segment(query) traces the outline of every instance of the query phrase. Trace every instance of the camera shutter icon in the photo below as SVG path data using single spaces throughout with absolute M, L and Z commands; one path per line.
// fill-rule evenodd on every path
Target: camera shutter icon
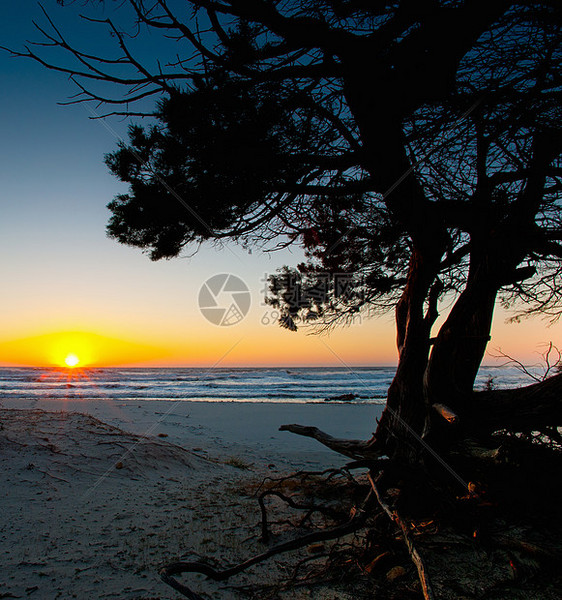
M 201 313 L 211 323 L 218 326 L 230 326 L 235 325 L 242 321 L 248 313 L 251 305 L 251 295 L 248 287 L 243 280 L 233 274 L 219 274 L 210 278 L 204 283 L 199 292 L 198 302 Z

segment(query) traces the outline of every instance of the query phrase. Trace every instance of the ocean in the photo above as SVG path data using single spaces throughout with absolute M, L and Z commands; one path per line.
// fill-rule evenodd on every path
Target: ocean
M 94 399 L 183 400 L 190 401 L 303 403 L 333 401 L 342 396 L 354 403 L 383 403 L 395 371 L 395 367 L 328 368 L 320 367 L 281 368 L 94 368 L 90 369 L 0 368 L 0 398 L 73 399 L 90 398 Z M 481 389 L 491 377 L 496 388 L 519 387 L 533 382 L 514 367 L 481 367 L 476 387 Z

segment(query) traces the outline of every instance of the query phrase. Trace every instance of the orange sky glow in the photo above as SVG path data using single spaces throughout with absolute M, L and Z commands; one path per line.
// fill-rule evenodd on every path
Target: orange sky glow
M 74 95 L 77 88 L 65 77 L 58 77 L 30 61 L 15 61 L 6 53 L 0 53 L 0 70 L 3 74 L 2 114 L 11 116 L 3 124 L 2 194 L 0 198 L 0 366 L 68 367 L 69 354 L 77 357 L 76 368 L 134 366 L 188 367 L 275 366 L 369 366 L 397 364 L 393 313 L 369 319 L 361 317 L 350 326 L 335 329 L 327 335 L 307 335 L 307 330 L 294 333 L 279 328 L 271 308 L 263 302 L 267 276 L 284 265 L 296 265 L 304 259 L 302 248 L 296 246 L 273 252 L 254 247 L 251 251 L 236 244 L 204 245 L 193 255 L 194 248 L 186 248 L 186 256 L 176 260 L 152 262 L 137 249 L 123 246 L 107 238 L 105 230 L 110 214 L 105 205 L 127 188 L 110 174 L 102 157 L 116 148 L 116 136 L 126 138 L 129 122 L 122 119 L 92 120 L 86 110 L 61 107 L 58 103 Z M 507 312 L 497 309 L 485 364 L 499 364 L 493 356 L 499 349 L 530 365 L 549 341 L 562 348 L 562 323 L 550 326 L 538 317 L 510 325 L 506 324 Z M 251 292 L 251 309 L 243 321 L 231 327 L 219 327 L 207 322 L 198 307 L 198 293 L 211 276 L 227 272 L 242 278 Z M 43 19 L 39 4 L 5 3 L 11 18 L 4 18 L 3 44 L 18 47 L 27 36 L 34 37 L 33 16 Z M 71 31 L 76 21 L 67 3 L 57 14 Z M 433 331 L 433 336 L 446 314 L 447 305 Z
M 231 327 L 216 327 L 204 322 L 199 315 L 193 315 L 187 322 L 162 323 L 158 333 L 147 324 L 140 336 L 129 330 L 103 335 L 84 330 L 58 331 L 12 339 L 0 339 L 0 366 L 69 367 L 68 358 L 73 354 L 78 360 L 78 368 L 131 366 L 176 367 L 282 366 L 296 365 L 353 367 L 351 366 L 395 365 L 394 326 L 390 317 L 366 320 L 349 327 L 338 328 L 326 335 L 311 335 L 304 331 L 294 333 L 284 330 L 273 324 L 266 326 L 255 320 L 260 315 L 259 308 L 248 315 L 248 322 Z M 485 364 L 499 364 L 493 356 L 501 350 L 528 363 L 535 362 L 545 343 L 559 339 L 562 327 L 558 325 L 547 328 L 544 323 L 536 319 L 509 325 L 505 324 L 505 315 L 500 312 L 494 326 Z
M 79 367 L 98 366 L 116 366 L 126 363 L 142 363 L 148 360 L 153 360 L 165 354 L 161 349 L 152 346 L 128 342 L 96 334 L 84 332 L 59 332 L 49 334 L 18 339 L 4 342 L 0 342 L 0 361 L 7 364 L 35 366 Z M 72 358 L 78 359 L 77 364 Z
M 392 343 L 385 349 L 381 347 L 375 355 L 376 343 L 370 348 L 367 340 L 352 336 L 350 331 L 337 332 L 330 336 L 311 336 L 304 333 L 294 334 L 276 328 L 239 330 L 212 330 L 205 336 L 194 335 L 182 341 L 176 337 L 156 343 L 144 343 L 104 336 L 87 332 L 59 332 L 0 342 L 0 365 L 10 366 L 65 367 L 68 355 L 75 355 L 79 360 L 79 367 L 144 366 L 210 366 L 331 365 L 335 366 L 381 364 L 390 364 L 394 362 Z

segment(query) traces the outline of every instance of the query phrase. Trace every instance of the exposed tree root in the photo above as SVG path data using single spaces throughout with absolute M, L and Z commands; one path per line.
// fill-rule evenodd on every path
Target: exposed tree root
M 370 473 L 368 479 L 380 505 L 392 521 L 399 525 L 407 548 L 413 563 L 416 567 L 425 600 L 435 600 L 435 596 L 431 587 L 428 572 L 422 557 L 415 546 L 408 526 L 396 510 L 392 510 L 388 504 L 384 500 Z
M 224 581 L 271 557 L 354 533 L 356 537 L 346 539 L 344 544 L 317 544 L 308 549 L 308 556 L 301 557 L 280 583 L 248 584 L 233 589 L 250 592 L 252 597 L 276 597 L 283 591 L 298 587 L 328 586 L 330 590 L 351 589 L 356 598 L 379 597 L 411 597 L 422 592 L 425 600 L 435 600 L 437 585 L 440 599 L 451 600 L 459 596 L 483 598 L 489 593 L 495 598 L 521 597 L 512 592 L 522 589 L 529 591 L 529 596 L 546 600 L 558 581 L 555 571 L 562 550 L 557 541 L 558 521 L 545 521 L 558 497 L 543 497 L 547 507 L 544 517 L 540 507 L 528 514 L 526 507 L 541 495 L 540 477 L 535 491 L 529 499 L 521 496 L 521 488 L 512 474 L 522 467 L 526 472 L 530 466 L 479 459 L 465 455 L 458 467 L 478 489 L 481 480 L 483 492 L 459 496 L 454 486 L 440 485 L 437 490 L 423 473 L 413 473 L 396 463 L 391 463 L 382 471 L 378 461 L 373 461 L 368 483 L 364 477 L 345 477 L 345 469 L 367 464 L 353 463 L 341 471 L 336 468 L 320 472 L 300 472 L 292 482 L 286 477 L 271 481 L 267 490 L 260 486 L 262 501 L 273 495 L 297 510 L 315 510 L 326 507 L 334 508 L 334 515 L 326 515 L 331 525 L 333 516 L 343 518 L 337 503 L 329 503 L 351 494 L 362 507 L 347 521 L 274 546 L 264 552 L 236 565 L 221 570 L 202 561 L 172 563 L 161 571 L 162 579 L 188 599 L 199 600 L 203 598 L 177 577 L 183 573 L 200 573 L 215 581 Z M 414 563 L 421 588 L 405 568 L 409 559 Z M 544 465 L 545 475 L 552 472 L 555 461 Z M 270 526 L 267 518 L 262 513 L 262 529 Z M 424 558 L 430 559 L 432 584 Z M 392 574 L 399 566 L 402 573 L 396 581 Z M 531 461 L 537 471 L 538 450 Z M 302 500 L 293 496 L 291 490 L 300 490 Z M 522 514 L 528 517 L 520 526 Z M 397 539 L 395 525 L 401 529 Z
M 216 581 L 223 581 L 273 556 L 295 550 L 316 542 L 333 540 L 358 530 L 363 527 L 375 502 L 375 493 L 370 490 L 360 508 L 356 509 L 353 515 L 346 523 L 329 529 L 317 531 L 293 540 L 279 544 L 262 553 L 234 566 L 221 570 L 217 570 L 213 567 L 203 562 L 176 562 L 168 565 L 160 570 L 160 575 L 163 581 L 191 600 L 203 600 L 201 596 L 194 592 L 184 584 L 178 581 L 175 576 L 184 573 L 200 573 Z
M 369 529 L 359 545 L 350 552 L 329 552 L 323 569 L 315 569 L 295 582 L 295 574 L 285 585 L 315 585 L 320 581 L 338 583 L 340 576 L 371 575 L 371 570 L 385 568 L 385 560 L 377 562 L 381 556 L 391 557 L 403 553 L 395 547 L 394 534 L 387 535 L 388 526 L 375 526 L 378 517 L 386 514 L 399 528 L 410 558 L 415 566 L 425 600 L 436 600 L 426 564 L 414 542 L 414 536 L 423 532 L 422 545 L 427 548 L 441 544 L 442 548 L 461 543 L 468 548 L 476 544 L 486 551 L 491 550 L 487 566 L 494 574 L 478 591 L 478 598 L 489 591 L 509 594 L 515 583 L 539 572 L 539 558 L 547 567 L 561 556 L 560 548 L 552 541 L 537 499 L 545 505 L 547 515 L 554 514 L 557 494 L 543 494 L 550 491 L 552 475 L 560 461 L 560 454 L 545 446 L 534 447 L 526 440 L 488 436 L 495 448 L 488 449 L 478 440 L 467 439 L 464 444 L 456 443 L 456 453 L 449 453 L 447 460 L 466 478 L 468 493 L 462 497 L 438 477 L 436 489 L 429 480 L 431 470 L 407 468 L 398 462 L 380 458 L 381 454 L 374 438 L 367 441 L 337 439 L 313 427 L 286 424 L 279 429 L 313 438 L 335 451 L 354 460 L 342 469 L 330 469 L 320 472 L 300 472 L 278 479 L 270 479 L 271 484 L 264 491 L 265 479 L 256 492 L 261 511 L 262 541 L 270 538 L 265 499 L 274 495 L 292 508 L 307 511 L 299 526 L 316 511 L 336 520 L 342 514 L 335 505 L 317 503 L 316 498 L 325 497 L 325 488 L 330 490 L 328 497 L 345 489 L 355 495 L 360 491 L 363 499 L 362 504 L 345 523 L 326 528 L 274 546 L 264 552 L 236 565 L 220 570 L 203 562 L 175 562 L 160 570 L 162 579 L 187 598 L 198 600 L 203 598 L 176 578 L 183 573 L 200 573 L 216 581 L 223 581 L 273 556 L 299 549 L 314 543 L 336 539 L 364 528 L 369 518 Z M 475 566 L 468 562 L 468 570 L 441 562 L 440 569 L 438 554 L 430 553 L 432 571 L 437 580 L 443 580 L 442 570 L 454 573 L 444 598 L 451 598 L 450 593 L 470 594 L 470 572 L 474 573 Z M 528 540 L 502 533 L 506 523 L 517 523 L 522 515 L 527 515 L 530 529 L 538 522 L 540 531 Z M 369 472 L 370 492 L 364 497 L 365 483 L 354 477 L 349 471 L 365 467 Z M 297 484 L 307 497 L 305 501 L 297 500 L 285 490 L 292 490 L 294 477 L 300 477 Z M 516 485 L 521 470 L 530 481 L 536 480 L 536 490 Z M 399 498 L 396 505 L 385 500 L 378 486 L 384 486 L 390 496 Z M 536 386 L 521 389 L 523 396 L 533 398 Z M 420 519 L 414 530 L 403 516 Z M 391 569 L 378 585 L 389 585 Z M 412 589 L 405 579 L 396 589 Z M 297 569 L 314 559 L 309 557 L 298 562 Z M 461 427 L 464 434 L 473 429 L 464 422 Z M 384 484 L 373 478 L 378 471 L 384 478 Z M 429 541 L 425 523 L 436 523 L 431 528 Z M 551 391 L 554 396 L 561 379 L 553 384 Z M 346 482 L 334 484 L 335 477 L 343 477 Z M 531 583 L 528 589 L 537 590 L 539 583 Z M 375 509 L 377 501 L 383 511 Z M 321 487 L 316 488 L 322 475 Z
M 349 471 L 362 468 L 371 468 L 373 465 L 373 461 L 361 460 L 351 462 L 340 468 L 330 468 L 320 471 L 299 470 L 283 477 L 265 477 L 254 493 L 255 498 L 268 481 L 275 485 L 267 489 L 273 489 L 273 487 L 282 485 L 284 482 L 298 478 L 304 481 L 310 478 L 317 477 L 326 477 L 326 481 L 330 481 L 337 476 L 342 476 L 351 483 L 357 483 Z M 384 459 L 375 464 L 387 462 Z
M 266 490 L 259 495 L 258 500 L 261 512 L 261 541 L 267 543 L 269 539 L 269 533 L 266 506 L 265 505 L 265 498 L 269 496 L 275 496 L 287 503 L 292 508 L 306 511 L 305 517 L 301 520 L 301 524 L 315 512 L 320 512 L 335 518 L 336 516 L 336 511 L 329 507 L 311 503 L 309 504 L 297 503 L 290 497 L 277 490 Z

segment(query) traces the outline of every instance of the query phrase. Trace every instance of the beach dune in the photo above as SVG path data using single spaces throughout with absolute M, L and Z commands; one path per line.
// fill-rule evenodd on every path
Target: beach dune
M 0 543 L 3 566 L 1 580 L 3 593 L 14 597 L 71 598 L 171 599 L 179 597 L 158 578 L 158 568 L 165 563 L 188 557 L 210 556 L 229 565 L 264 549 L 257 540 L 258 506 L 250 491 L 264 477 L 300 468 L 317 469 L 344 464 L 344 460 L 310 440 L 277 431 L 279 425 L 288 421 L 316 424 L 339 436 L 366 437 L 380 407 L 372 405 L 296 405 L 193 402 L 76 400 L 18 400 L 2 401 L 0 439 Z M 270 571 L 271 564 L 243 576 L 260 580 L 260 569 Z M 219 594 L 217 585 L 204 584 L 207 590 Z M 220 591 L 220 598 L 230 597 L 232 592 Z

